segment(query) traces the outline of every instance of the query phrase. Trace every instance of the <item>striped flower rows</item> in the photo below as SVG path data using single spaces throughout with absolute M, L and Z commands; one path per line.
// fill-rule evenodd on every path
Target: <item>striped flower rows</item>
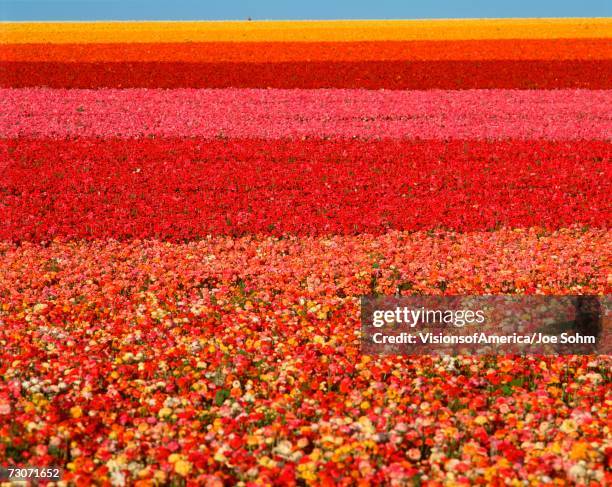
M 610 356 L 380 357 L 360 353 L 359 296 L 369 294 L 608 294 L 612 285 L 611 183 L 612 25 L 608 19 L 520 20 L 499 21 L 4 24 L 0 38 L 0 465 L 58 465 L 66 469 L 64 483 L 78 485 L 406 485 L 605 484 L 610 481 Z

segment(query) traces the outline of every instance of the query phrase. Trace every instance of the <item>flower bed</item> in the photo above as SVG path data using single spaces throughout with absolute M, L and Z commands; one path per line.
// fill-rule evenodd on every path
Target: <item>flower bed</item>
M 514 20 L 362 22 L 4 24 L 0 47 L 0 466 L 58 466 L 65 469 L 63 485 L 431 485 L 601 485 L 610 484 L 610 356 L 377 356 L 361 353 L 359 295 L 609 294 L 612 283 L 610 92 L 609 19 Z

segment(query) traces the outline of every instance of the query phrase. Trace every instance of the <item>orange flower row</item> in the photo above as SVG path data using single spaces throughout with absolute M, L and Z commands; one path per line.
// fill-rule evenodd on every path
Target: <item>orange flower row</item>
M 448 61 L 507 60 L 603 60 L 612 59 L 612 49 L 607 39 L 522 39 L 518 40 L 496 39 L 492 40 L 458 40 L 399 41 L 315 42 L 203 42 L 117 43 L 0 44 L 0 61 L 43 62 L 151 62 L 162 61 L 185 62 L 264 62 L 269 63 L 303 61 L 317 62 L 326 61 Z

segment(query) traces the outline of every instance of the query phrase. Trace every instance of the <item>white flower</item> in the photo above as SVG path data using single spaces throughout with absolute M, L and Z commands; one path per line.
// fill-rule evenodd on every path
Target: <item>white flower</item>
M 292 452 L 292 443 L 286 440 L 282 440 L 284 441 L 279 442 L 277 446 L 275 447 L 273 451 L 279 455 L 285 458 L 291 457 L 290 456 Z
M 122 471 L 114 470 L 116 471 L 111 471 L 110 476 L 112 485 L 122 487 L 122 486 L 126 485 L 125 473 L 121 472 Z

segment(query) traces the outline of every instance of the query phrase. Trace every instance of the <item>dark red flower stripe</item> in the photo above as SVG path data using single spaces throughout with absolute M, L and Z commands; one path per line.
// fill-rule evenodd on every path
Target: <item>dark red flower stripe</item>
M 244 140 L 162 139 L 127 140 L 107 139 L 48 140 L 19 139 L 2 141 L 9 163 L 0 182 L 0 240 L 46 240 L 52 238 L 157 238 L 175 240 L 198 238 L 213 233 L 231 234 L 258 233 L 286 234 L 379 233 L 391 229 L 409 230 L 442 227 L 461 231 L 486 230 L 502 226 L 559 228 L 577 225 L 605 227 L 610 223 L 611 166 L 612 144 L 600 141 L 553 142 L 487 141 L 404 141 Z
M 463 89 L 486 88 L 546 89 L 567 88 L 612 89 L 612 60 L 579 60 L 549 61 L 501 60 L 495 61 L 410 61 L 326 62 L 235 63 L 143 62 L 109 62 L 91 63 L 69 62 L 0 62 L 0 87 L 22 87 L 45 86 L 56 88 L 143 87 L 152 88 L 175 88 L 179 87 L 208 88 L 333 88 L 402 89 Z

